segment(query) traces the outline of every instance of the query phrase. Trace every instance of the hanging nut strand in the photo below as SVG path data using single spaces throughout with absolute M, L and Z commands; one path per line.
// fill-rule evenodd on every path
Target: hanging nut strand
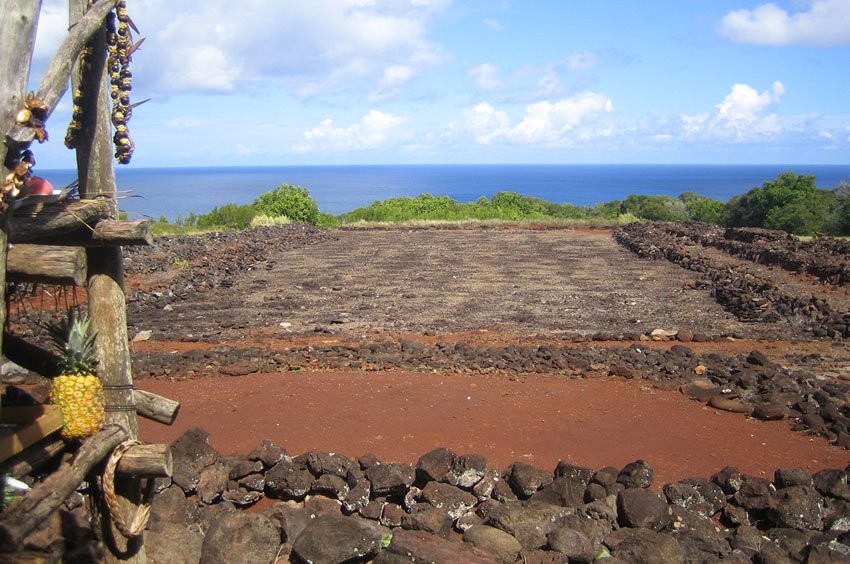
M 129 101 L 132 88 L 132 73 L 129 68 L 132 54 L 144 42 L 143 38 L 134 44 L 131 30 L 138 32 L 137 28 L 128 15 L 125 0 L 118 0 L 115 12 L 110 14 L 106 20 L 108 57 L 107 64 L 110 77 L 110 93 L 113 105 L 111 117 L 115 130 L 113 141 L 115 148 L 115 158 L 119 164 L 129 164 L 134 151 L 134 143 L 129 132 L 128 123 L 132 115 L 132 109 L 148 100 L 133 104 Z

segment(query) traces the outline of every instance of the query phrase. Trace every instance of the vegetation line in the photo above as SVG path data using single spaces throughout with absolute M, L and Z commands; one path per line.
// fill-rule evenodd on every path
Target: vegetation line
M 631 195 L 626 198 L 591 206 L 577 206 L 569 203 L 559 204 L 513 192 L 499 192 L 491 198 L 482 197 L 474 202 L 459 202 L 447 196 L 422 195 L 378 200 L 367 206 L 336 216 L 321 212 L 306 188 L 285 184 L 263 194 L 249 205 L 226 204 L 200 216 L 193 214 L 170 223 L 164 216 L 155 224 L 155 234 L 164 235 L 237 229 L 294 222 L 308 223 L 322 227 L 376 227 L 390 225 L 424 225 L 431 222 L 460 224 L 478 222 L 491 225 L 500 222 L 516 222 L 564 225 L 610 227 L 637 221 L 697 221 L 733 227 L 760 227 L 783 230 L 800 235 L 850 235 L 850 185 L 844 183 L 831 190 L 816 189 L 815 176 L 787 172 L 727 202 L 711 199 L 693 192 L 685 192 L 677 197 L 658 195 Z

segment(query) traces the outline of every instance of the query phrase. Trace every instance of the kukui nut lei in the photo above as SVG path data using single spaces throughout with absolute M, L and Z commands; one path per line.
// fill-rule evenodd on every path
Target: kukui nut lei
M 134 149 L 134 144 L 127 125 L 132 115 L 132 109 L 148 100 L 133 104 L 129 101 L 132 88 L 132 73 L 129 67 L 132 54 L 144 42 L 143 38 L 133 44 L 131 29 L 138 33 L 138 30 L 128 15 L 125 0 L 117 1 L 115 11 L 108 14 L 106 20 L 107 66 L 110 79 L 110 96 L 112 100 L 111 120 L 115 129 L 113 140 L 115 147 L 115 157 L 118 163 L 125 164 L 130 162 Z M 76 145 L 78 136 L 82 128 L 82 121 L 86 93 L 79 87 L 74 93 L 74 112 L 65 141 L 66 146 L 73 149 Z M 79 84 L 85 84 L 85 74 L 91 69 L 90 58 L 93 50 L 89 44 L 81 54 Z

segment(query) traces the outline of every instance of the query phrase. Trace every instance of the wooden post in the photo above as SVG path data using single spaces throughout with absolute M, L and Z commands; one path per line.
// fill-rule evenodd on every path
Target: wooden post
M 121 250 L 118 246 L 88 249 L 88 280 L 89 312 L 92 322 L 92 328 L 98 335 L 95 346 L 99 375 L 104 385 L 107 423 L 116 423 L 126 428 L 130 439 L 138 438 L 138 426 L 135 409 L 126 317 L 126 307 L 123 288 L 123 270 Z M 110 88 L 106 62 L 106 47 L 105 28 L 92 37 L 93 49 L 90 68 L 86 74 L 86 84 L 75 85 L 87 94 L 82 129 L 77 147 L 77 164 L 81 198 L 110 201 L 113 220 L 118 216 L 113 158 Z M 128 541 L 114 526 L 107 512 L 102 512 L 100 517 L 103 540 L 107 549 L 105 562 L 147 562 L 142 536 Z M 116 490 L 122 510 L 129 516 L 141 499 L 141 482 L 137 477 L 117 477 Z M 77 22 L 86 11 L 87 0 L 70 0 L 70 21 Z
M 38 18 L 41 8 L 41 0 L 1 0 L 0 5 L 0 78 L 0 133 L 5 141 L 7 133 L 14 127 L 16 114 L 22 107 L 29 78 L 29 72 L 35 41 Z M 9 213 L 0 213 L 0 329 L 5 327 L 5 293 L 6 279 L 5 275 L 8 234 L 7 222 Z M 4 141 L 0 146 L 0 169 L 4 178 L 8 171 L 5 166 L 9 150 Z M 0 346 L 2 346 L 2 332 L 0 332 Z

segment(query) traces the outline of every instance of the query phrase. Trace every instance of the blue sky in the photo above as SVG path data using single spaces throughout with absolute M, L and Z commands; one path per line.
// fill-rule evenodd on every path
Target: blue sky
M 129 11 L 146 41 L 133 58 L 134 99 L 153 98 L 135 111 L 129 128 L 137 144 L 133 167 L 166 166 L 428 163 L 711 163 L 848 164 L 850 151 L 850 0 L 777 1 L 715 0 L 708 2 L 608 0 L 594 2 L 566 0 L 245 0 L 129 0 Z M 67 28 L 67 1 L 44 0 L 31 80 L 35 86 Z M 71 107 L 68 94 L 47 124 L 52 141 L 36 148 L 40 168 L 72 168 L 74 156 L 61 144 Z

